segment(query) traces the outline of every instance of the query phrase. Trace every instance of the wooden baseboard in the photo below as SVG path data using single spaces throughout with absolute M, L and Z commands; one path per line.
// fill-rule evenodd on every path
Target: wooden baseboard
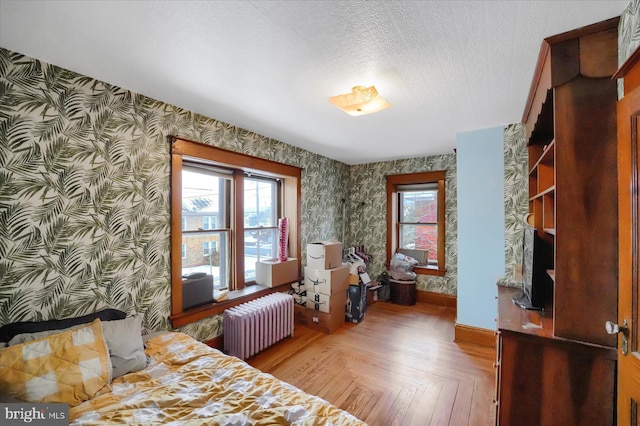
M 456 296 L 428 291 L 417 291 L 417 301 L 434 305 L 455 308 L 457 308 L 457 300 Z
M 224 337 L 222 334 L 206 341 L 204 341 L 204 343 L 213 348 L 217 349 L 221 351 L 224 349 Z
M 481 346 L 495 348 L 496 344 L 496 338 L 495 331 L 466 325 L 456 324 L 455 327 L 455 333 L 454 342 L 462 342 L 475 344 Z

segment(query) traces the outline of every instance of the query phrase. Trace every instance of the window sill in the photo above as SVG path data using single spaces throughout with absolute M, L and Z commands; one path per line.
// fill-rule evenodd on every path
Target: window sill
M 413 272 L 420 275 L 424 275 L 443 276 L 447 273 L 446 269 L 440 269 L 439 270 L 437 266 L 427 266 L 425 266 L 421 265 L 414 267 Z
M 271 288 L 255 284 L 244 288 L 244 289 L 230 292 L 227 299 L 221 302 L 216 302 L 207 304 L 170 316 L 169 319 L 173 328 L 177 328 L 202 319 L 223 313 L 225 309 L 227 309 L 274 292 L 281 292 L 289 290 L 291 283 Z

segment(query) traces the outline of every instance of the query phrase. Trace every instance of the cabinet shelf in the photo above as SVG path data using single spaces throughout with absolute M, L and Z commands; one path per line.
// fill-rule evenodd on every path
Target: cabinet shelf
M 542 165 L 550 166 L 553 168 L 555 164 L 555 138 L 547 145 L 543 146 L 538 158 L 534 165 L 530 169 L 529 174 L 533 173 L 535 169 Z M 535 151 L 532 150 L 532 154 L 535 155 Z
M 531 197 L 530 198 L 529 200 L 531 201 L 537 198 L 539 198 L 545 195 L 555 192 L 555 185 L 551 185 L 553 186 L 547 188 Z

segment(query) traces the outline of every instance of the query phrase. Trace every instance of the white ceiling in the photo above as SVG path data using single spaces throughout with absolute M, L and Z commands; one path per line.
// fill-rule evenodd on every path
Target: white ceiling
M 349 164 L 356 164 L 454 152 L 456 133 L 520 122 L 542 38 L 620 15 L 629 1 L 202 1 L 0 1 L 0 46 L 267 136 Z M 349 92 L 353 85 L 374 85 L 393 107 L 378 113 L 357 117 L 347 115 L 328 102 L 328 96 Z

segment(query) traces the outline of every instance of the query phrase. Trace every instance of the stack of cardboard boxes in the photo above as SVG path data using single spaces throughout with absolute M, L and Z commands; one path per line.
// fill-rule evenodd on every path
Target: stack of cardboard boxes
M 304 287 L 306 291 L 306 324 L 311 327 L 330 334 L 345 324 L 345 307 L 347 303 L 347 290 L 349 286 L 349 266 L 343 265 L 342 260 L 342 243 L 335 241 L 307 244 L 306 266 L 304 270 Z

